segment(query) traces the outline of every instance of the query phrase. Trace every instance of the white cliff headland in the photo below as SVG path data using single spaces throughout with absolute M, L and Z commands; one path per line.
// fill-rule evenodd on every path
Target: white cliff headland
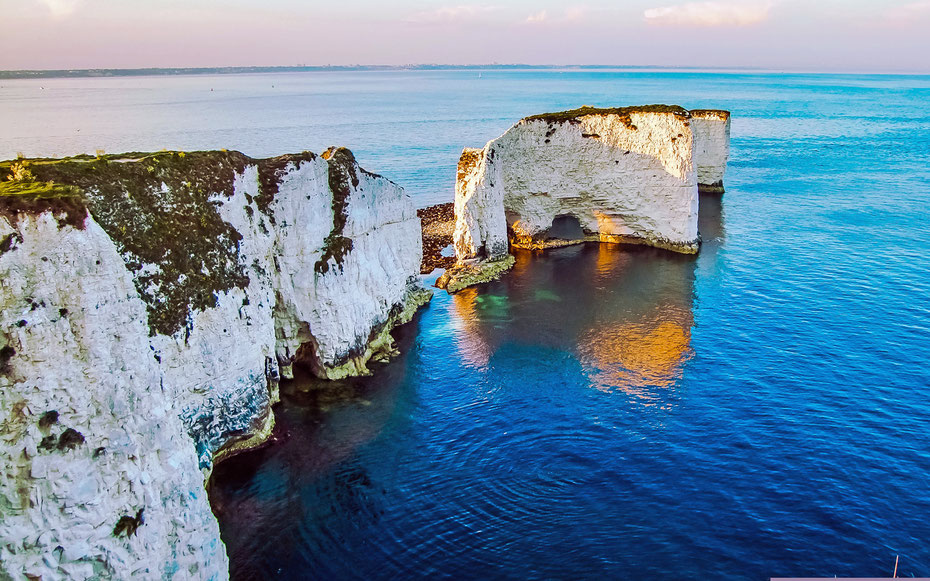
M 228 561 L 203 485 L 217 459 L 261 442 L 271 432 L 279 379 L 301 363 L 321 377 L 334 378 L 367 373 L 367 362 L 395 353 L 389 330 L 406 321 L 431 296 L 417 281 L 422 254 L 420 224 L 413 205 L 400 186 L 360 168 L 347 149 L 331 149 L 320 156 L 308 152 L 257 161 L 235 152 L 176 152 L 0 162 L 0 422 L 0 579 L 127 578 L 226 579 Z
M 589 241 L 644 244 L 685 253 L 697 253 L 700 241 L 697 227 L 699 190 L 723 192 L 723 176 L 729 152 L 729 112 L 703 109 L 695 115 L 679 106 L 651 105 L 639 107 L 600 109 L 585 107 L 569 111 L 526 117 L 482 149 L 465 149 L 459 162 L 455 196 L 455 224 L 454 243 L 457 262 L 436 283 L 450 292 L 495 278 L 513 264 L 509 246 L 537 249 Z

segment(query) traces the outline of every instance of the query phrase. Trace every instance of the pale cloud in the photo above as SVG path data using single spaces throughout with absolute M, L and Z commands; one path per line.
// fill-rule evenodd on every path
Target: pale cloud
M 547 10 L 543 10 L 537 13 L 531 14 L 526 18 L 525 22 L 532 24 L 577 22 L 583 20 L 586 16 L 588 12 L 587 6 L 572 6 L 565 9 L 560 16 L 551 16 Z
M 582 6 L 576 6 L 574 7 L 570 7 L 565 10 L 565 14 L 564 18 L 568 21 L 579 21 L 585 18 L 588 11 L 586 7 Z
M 421 24 L 432 24 L 479 20 L 484 17 L 499 11 L 502 7 L 496 6 L 459 5 L 442 7 L 435 10 L 425 11 L 416 13 L 410 16 L 406 21 Z
M 930 17 L 930 0 L 922 0 L 891 8 L 886 13 L 887 20 L 894 24 L 912 24 L 916 20 L 922 20 Z
M 545 22 L 548 18 L 548 14 L 546 10 L 542 10 L 541 12 L 534 14 L 529 15 L 526 20 L 527 23 L 540 23 Z
M 69 16 L 75 12 L 82 2 L 82 0 L 38 0 L 39 4 L 45 6 L 54 17 L 64 17 Z
M 647 9 L 644 13 L 644 17 L 647 23 L 658 25 L 706 27 L 747 26 L 757 24 L 767 20 L 774 5 L 774 1 L 758 2 L 734 2 L 695 2 L 659 8 Z

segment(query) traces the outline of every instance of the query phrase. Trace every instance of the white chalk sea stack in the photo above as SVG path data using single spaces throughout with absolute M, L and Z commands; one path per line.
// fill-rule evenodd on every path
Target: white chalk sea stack
M 691 123 L 694 136 L 694 159 L 696 167 L 699 190 L 706 193 L 724 193 L 724 187 L 723 180 L 729 155 L 730 143 L 730 112 L 722 110 L 691 110 Z
M 510 246 L 536 249 L 588 241 L 644 244 L 686 253 L 696 253 L 700 244 L 697 227 L 699 190 L 722 191 L 724 173 L 729 151 L 729 112 L 703 109 L 696 115 L 678 106 L 650 105 L 639 107 L 600 109 L 585 107 L 570 111 L 526 117 L 482 149 L 464 149 L 459 164 L 456 184 L 454 245 L 458 262 L 438 283 L 451 291 L 492 278 L 507 268 L 500 262 L 507 259 Z M 561 223 L 567 223 L 569 232 L 559 231 Z
M 319 376 L 333 378 L 367 373 L 367 361 L 394 353 L 389 331 L 406 320 L 431 296 L 418 282 L 421 251 L 420 223 L 410 199 L 398 185 L 361 169 L 347 149 L 332 149 L 320 156 L 308 152 L 258 161 L 234 152 L 165 153 L 0 163 L 0 180 L 16 173 L 18 190 L 0 196 L 0 463 L 0 578 L 27 579 L 227 579 L 228 560 L 203 485 L 216 459 L 265 439 L 271 431 L 279 379 L 296 363 L 305 364 Z

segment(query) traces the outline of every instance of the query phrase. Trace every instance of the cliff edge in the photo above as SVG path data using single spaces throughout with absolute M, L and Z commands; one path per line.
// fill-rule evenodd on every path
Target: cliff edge
M 309 152 L 259 160 L 234 152 L 167 152 L 0 162 L 0 456 L 6 469 L 0 475 L 0 578 L 226 578 L 228 562 L 203 485 L 216 459 L 261 442 L 271 431 L 279 378 L 299 363 L 328 378 L 367 373 L 367 361 L 394 353 L 390 328 L 408 320 L 430 294 L 417 283 L 422 251 L 420 225 L 413 205 L 400 186 L 360 168 L 349 150 L 332 148 L 320 156 Z

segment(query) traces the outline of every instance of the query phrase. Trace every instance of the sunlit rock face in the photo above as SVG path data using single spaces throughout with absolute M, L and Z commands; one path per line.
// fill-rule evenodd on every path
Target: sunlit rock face
M 729 155 L 730 131 L 730 112 L 722 110 L 691 110 L 691 123 L 694 135 L 694 158 L 696 167 L 699 190 L 703 193 L 723 193 L 724 189 L 723 180 Z
M 47 162 L 0 162 L 0 313 L 0 504 L 0 577 L 226 579 L 226 554 L 204 490 L 204 478 L 219 457 L 259 442 L 270 433 L 279 377 L 300 361 L 324 378 L 366 373 L 368 359 L 394 353 L 389 329 L 407 319 L 430 296 L 416 282 L 422 254 L 419 222 L 412 204 L 399 185 L 360 169 L 349 151 L 335 148 L 320 156 L 310 153 L 256 161 L 234 152 L 140 154 Z
M 553 246 L 585 239 L 618 242 L 636 242 L 684 252 L 696 252 L 698 244 L 697 221 L 697 181 L 694 159 L 694 138 L 689 111 L 674 106 L 650 106 L 619 109 L 582 108 L 572 111 L 528 117 L 480 150 L 465 150 L 460 162 L 457 186 L 455 248 L 460 261 L 476 257 L 492 259 L 507 252 L 509 244 L 529 248 Z M 578 233 L 567 237 L 553 237 L 549 233 L 560 219 L 573 222 Z
M 436 283 L 451 292 L 496 278 L 513 263 L 503 262 L 511 247 L 531 249 L 551 248 L 589 241 L 643 244 L 685 253 L 698 252 L 698 191 L 723 192 L 723 176 L 729 151 L 729 112 L 717 110 L 688 111 L 678 106 L 652 105 L 637 107 L 602 109 L 587 107 L 569 111 L 527 117 L 482 149 L 465 148 L 460 159 L 456 183 L 454 244 L 457 261 Z

